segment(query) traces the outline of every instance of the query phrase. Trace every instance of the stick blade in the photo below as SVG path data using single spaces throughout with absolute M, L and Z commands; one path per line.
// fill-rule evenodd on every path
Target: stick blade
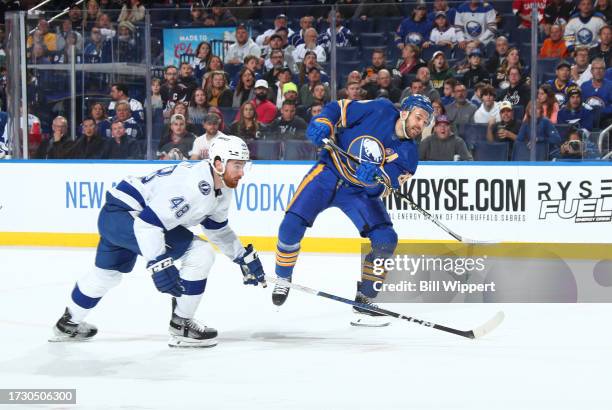
M 495 316 L 482 325 L 472 330 L 473 336 L 474 339 L 478 339 L 485 336 L 491 332 L 501 324 L 504 319 L 505 315 L 504 315 L 503 311 L 498 311 Z

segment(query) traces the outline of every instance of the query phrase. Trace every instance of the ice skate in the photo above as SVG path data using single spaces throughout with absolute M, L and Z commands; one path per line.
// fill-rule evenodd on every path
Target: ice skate
M 283 305 L 288 297 L 288 294 L 290 289 L 289 287 L 278 284 L 276 284 L 273 290 L 272 295 L 272 300 L 274 305 L 279 306 Z M 286 280 L 290 282 L 291 282 L 291 278 L 287 278 Z
M 390 323 L 389 317 L 385 315 L 354 306 L 353 311 L 355 315 L 350 324 L 354 326 L 373 327 L 381 327 L 388 326 Z M 358 290 L 355 298 L 355 302 L 370 305 L 374 307 L 378 307 L 376 305 L 372 304 L 369 298 L 364 295 Z
M 67 307 L 65 312 L 53 328 L 54 336 L 48 340 L 51 342 L 76 342 L 87 341 L 97 334 L 98 329 L 94 326 L 85 322 L 75 323 L 71 321 L 72 317 Z
M 204 347 L 214 347 L 217 343 L 216 337 L 218 333 L 216 329 L 205 326 L 193 319 L 182 318 L 173 313 L 169 327 L 170 339 L 168 343 L 170 347 L 195 347 L 199 348 Z

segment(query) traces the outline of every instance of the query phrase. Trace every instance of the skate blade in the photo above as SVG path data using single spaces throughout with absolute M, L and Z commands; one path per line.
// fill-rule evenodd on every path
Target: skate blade
M 182 338 L 175 337 L 171 337 L 168 342 L 168 346 L 172 348 L 208 348 L 216 346 L 218 342 L 217 342 L 216 338 L 211 339 L 197 340 L 186 340 Z
M 64 343 L 62 342 L 74 343 L 89 342 L 94 336 L 88 337 L 78 336 L 72 337 L 65 334 L 61 332 L 54 328 L 53 331 L 53 335 L 48 340 L 48 342 L 53 343 Z
M 388 326 L 392 323 L 384 318 L 368 317 L 361 317 L 351 320 L 350 324 L 353 326 L 362 327 L 384 327 Z

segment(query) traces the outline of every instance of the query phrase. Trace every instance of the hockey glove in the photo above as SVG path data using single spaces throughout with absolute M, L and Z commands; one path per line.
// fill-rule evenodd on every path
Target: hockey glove
M 172 258 L 165 255 L 163 255 L 147 264 L 147 268 L 152 274 L 152 278 L 155 285 L 158 290 L 163 293 L 167 293 L 177 297 L 181 296 L 184 290 L 184 289 L 180 282 L 179 270 L 174 266 L 174 262 Z
M 254 249 L 252 244 L 249 244 L 245 249 L 244 256 L 234 259 L 234 262 L 240 265 L 243 275 L 243 283 L 246 285 L 252 285 L 256 286 L 260 283 L 265 283 L 265 274 L 260 260 L 257 253 Z
M 376 177 L 382 177 L 382 171 L 378 165 L 368 162 L 364 162 L 359 165 L 356 171 L 356 176 L 359 181 L 367 185 L 370 185 L 376 182 Z
M 310 140 L 313 144 L 319 147 L 323 145 L 323 139 L 327 138 L 330 134 L 330 130 L 329 126 L 323 123 L 315 121 L 311 121 L 307 129 L 306 135 Z

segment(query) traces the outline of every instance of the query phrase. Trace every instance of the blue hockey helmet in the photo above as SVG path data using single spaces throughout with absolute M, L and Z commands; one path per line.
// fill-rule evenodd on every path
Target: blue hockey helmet
M 430 118 L 433 116 L 433 107 L 429 98 L 420 94 L 414 94 L 405 98 L 401 103 L 400 110 L 403 111 L 410 111 L 416 107 L 420 108 L 424 110 L 429 114 Z

